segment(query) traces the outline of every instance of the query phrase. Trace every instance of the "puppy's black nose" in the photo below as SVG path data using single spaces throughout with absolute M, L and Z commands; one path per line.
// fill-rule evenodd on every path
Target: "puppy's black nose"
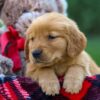
M 42 50 L 38 49 L 33 52 L 32 53 L 33 57 L 36 58 L 40 58 L 41 54 L 42 54 Z

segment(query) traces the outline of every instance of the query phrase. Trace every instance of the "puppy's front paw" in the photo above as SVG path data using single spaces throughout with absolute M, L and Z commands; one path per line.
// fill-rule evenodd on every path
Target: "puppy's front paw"
M 71 77 L 67 76 L 69 77 L 66 76 L 65 81 L 64 79 L 63 88 L 66 90 L 64 91 L 71 93 L 72 94 L 76 93 L 74 94 L 79 93 L 80 89 L 81 91 L 83 81 L 80 79 L 76 77 Z
M 40 81 L 39 79 L 39 84 L 42 89 L 42 91 L 46 93 L 46 95 L 54 95 L 59 94 L 60 87 L 59 82 L 56 78 L 56 80 L 46 79 L 41 79 Z

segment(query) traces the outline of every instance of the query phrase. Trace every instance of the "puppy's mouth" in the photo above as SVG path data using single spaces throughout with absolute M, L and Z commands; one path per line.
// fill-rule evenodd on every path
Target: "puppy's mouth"
M 49 67 L 53 65 L 58 62 L 59 62 L 59 60 L 55 58 L 56 59 L 45 59 L 47 60 L 41 59 L 36 59 L 35 58 L 34 63 L 41 66 L 42 67 Z
M 51 62 L 53 61 L 47 60 L 35 59 L 34 63 L 38 65 L 40 65 L 40 67 L 49 67 L 54 64 Z
M 48 53 L 48 55 L 47 57 L 45 53 L 44 55 L 42 54 L 41 56 L 37 57 L 33 57 L 33 60 L 34 64 L 39 65 L 43 67 L 47 66 L 51 66 L 58 62 L 60 62 L 58 61 L 62 59 L 61 58 L 58 54 L 56 55 L 52 55 Z
M 38 59 L 35 59 L 35 63 L 40 63 L 47 64 L 51 62 L 47 60 Z

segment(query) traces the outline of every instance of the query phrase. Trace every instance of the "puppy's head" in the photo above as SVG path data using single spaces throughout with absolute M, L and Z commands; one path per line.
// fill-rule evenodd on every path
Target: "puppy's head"
M 74 58 L 80 54 L 82 52 L 86 45 L 86 39 L 82 32 L 80 32 L 80 31 L 75 23 L 75 22 L 64 16 L 60 14 L 56 13 L 49 13 L 42 16 L 41 16 L 34 21 L 33 22 L 30 26 L 26 33 L 27 35 L 26 43 L 25 47 L 25 51 L 28 62 L 29 61 L 36 64 L 41 64 L 45 66 L 51 65 L 61 61 L 67 58 Z

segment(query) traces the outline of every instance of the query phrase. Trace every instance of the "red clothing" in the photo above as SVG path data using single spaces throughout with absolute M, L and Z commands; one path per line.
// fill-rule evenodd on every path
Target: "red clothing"
M 2 55 L 6 56 L 7 57 L 12 59 L 14 63 L 13 71 L 15 72 L 21 69 L 21 59 L 19 53 L 20 50 L 24 50 L 24 46 L 25 40 L 23 37 L 19 36 L 19 33 L 11 26 L 9 26 L 8 29 L 8 31 L 2 34 L 0 38 L 1 50 Z

